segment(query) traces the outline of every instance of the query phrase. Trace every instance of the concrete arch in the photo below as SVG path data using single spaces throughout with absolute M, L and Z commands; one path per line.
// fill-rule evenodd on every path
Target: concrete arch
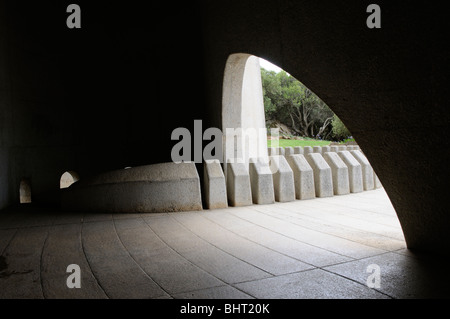
M 249 158 L 256 157 L 267 157 L 267 136 L 266 131 L 261 79 L 259 61 L 258 57 L 245 53 L 236 53 L 230 55 L 226 62 L 223 81 L 222 112 L 223 151 L 224 162 L 237 160 L 241 160 L 248 165 Z

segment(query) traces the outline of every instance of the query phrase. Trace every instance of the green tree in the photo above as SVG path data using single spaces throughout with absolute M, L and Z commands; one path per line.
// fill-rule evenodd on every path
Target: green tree
M 262 78 L 261 76 L 262 82 L 263 92 L 265 115 L 266 113 L 266 118 L 271 119 L 276 117 L 277 108 L 276 104 L 277 96 L 281 93 L 281 88 L 280 84 L 275 78 L 276 73 L 272 71 L 268 71 L 262 68 L 261 70 Z
M 268 71 L 262 68 L 261 73 L 264 98 L 264 106 L 267 120 L 276 120 L 290 127 L 293 131 L 302 136 L 315 138 L 319 136 L 325 139 L 331 132 L 331 122 L 333 117 L 333 113 L 325 103 L 299 81 L 283 71 L 276 73 L 272 71 Z
M 344 124 L 339 118 L 336 114 L 333 115 L 332 124 L 332 129 L 333 137 L 338 140 L 342 140 L 347 138 L 351 136 L 350 132 Z

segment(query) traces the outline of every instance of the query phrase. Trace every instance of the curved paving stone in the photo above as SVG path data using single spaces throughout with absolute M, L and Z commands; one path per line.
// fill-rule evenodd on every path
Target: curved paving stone
M 385 215 L 390 216 L 395 216 L 395 218 L 398 222 L 395 211 L 390 203 L 387 198 L 384 203 L 380 203 L 379 199 L 375 198 L 371 201 L 370 196 L 373 194 L 378 194 L 379 196 L 378 190 L 372 190 L 370 191 L 366 191 L 363 193 L 359 193 L 336 197 L 336 199 L 331 203 L 335 206 L 339 207 L 344 207 L 352 209 L 356 211 L 363 212 L 364 210 L 364 214 L 367 212 L 371 212 Z M 321 199 L 316 199 L 318 203 L 324 201 Z M 363 215 L 359 214 L 361 218 L 364 218 Z M 351 203 L 349 198 L 347 196 L 351 197 Z M 365 194 L 362 197 L 361 194 Z M 380 191 L 384 192 L 383 190 Z
M 404 243 L 404 238 L 403 234 L 400 230 L 400 225 L 397 219 L 393 216 L 389 216 L 368 212 L 367 212 L 363 219 L 359 213 L 359 211 L 348 207 L 338 207 L 324 203 L 318 204 L 309 202 L 304 205 L 306 209 L 300 214 L 298 214 L 298 207 L 285 207 L 288 209 L 292 209 L 295 215 L 302 217 L 309 216 L 319 220 L 321 225 L 332 222 L 333 227 L 339 225 L 362 231 L 368 234 L 372 233 L 378 236 L 396 240 Z
M 448 289 L 450 282 L 448 278 L 448 271 L 446 267 L 442 267 L 442 260 L 439 262 L 436 260 L 415 256 L 411 252 L 410 256 L 399 253 L 390 252 L 385 254 L 324 268 L 328 271 L 358 282 L 365 285 L 370 274 L 366 271 L 369 265 L 375 265 L 379 266 L 380 272 L 380 286 L 377 290 L 395 298 L 450 298 L 450 293 Z
M 89 263 L 94 275 L 103 289 L 110 298 L 154 298 L 167 295 L 136 263 L 125 249 L 118 237 L 112 220 L 102 222 L 83 223 L 82 235 L 83 245 Z
M 234 283 L 264 278 L 272 276 L 272 275 L 227 253 L 208 242 L 200 238 L 189 230 L 184 227 L 173 218 L 168 218 L 148 217 L 146 220 L 154 232 L 176 251 L 194 264 L 223 281 L 227 283 Z
M 204 218 L 199 214 L 184 214 L 173 216 L 190 230 L 213 245 L 228 253 L 233 256 L 267 272 L 273 275 L 277 275 L 295 272 L 313 268 L 312 266 L 299 261 L 269 249 L 254 242 L 252 242 L 233 233 Z
M 5 249 L 8 245 L 17 231 L 17 229 L 0 229 L 0 256 L 2 256 Z
M 46 240 L 48 231 L 48 227 L 32 227 L 19 229 L 3 253 L 3 261 L 7 267 L 0 272 L 0 299 L 8 298 L 32 299 L 39 299 L 44 298 L 41 285 L 40 269 L 42 249 Z
M 151 278 L 166 291 L 171 294 L 175 294 L 194 290 L 198 290 L 223 285 L 223 282 L 212 276 L 187 260 L 162 241 L 151 229 L 142 218 L 116 221 L 117 232 L 123 243 L 134 259 Z
M 234 213 L 238 216 L 256 224 L 289 237 L 317 247 L 325 249 L 352 258 L 362 258 L 378 254 L 385 252 L 380 249 L 357 243 L 321 232 L 309 229 L 300 225 L 296 225 L 282 219 L 262 214 L 258 211 L 258 207 L 253 206 L 244 210 Z
M 81 224 L 69 224 L 65 225 L 59 225 L 51 227 L 49 231 L 48 237 L 45 243 L 42 255 L 42 267 L 41 271 L 43 290 L 45 298 L 94 298 L 98 299 L 103 298 L 107 298 L 107 296 L 97 282 L 91 271 L 90 267 L 85 257 L 81 243 Z M 69 264 L 76 264 L 80 266 L 81 284 L 81 289 L 72 288 L 70 290 L 65 283 L 70 273 L 65 272 Z
M 185 293 L 175 295 L 174 297 L 178 299 L 255 299 L 250 295 L 245 293 L 233 287 L 226 285 L 228 286 L 223 286 L 199 290 Z
M 204 217 L 233 232 L 241 236 L 275 251 L 291 257 L 308 264 L 318 267 L 349 261 L 354 259 L 342 255 L 301 242 L 247 221 L 236 216 L 231 215 L 224 211 L 206 215 Z
M 383 225 L 377 225 L 373 223 L 368 223 L 340 214 L 337 216 L 329 216 L 333 213 L 327 214 L 323 214 L 322 210 L 318 209 L 307 209 L 301 214 L 294 210 L 292 210 L 288 207 L 281 207 L 275 214 L 269 210 L 265 211 L 268 215 L 276 217 L 281 217 L 285 220 L 298 225 L 329 234 L 358 243 L 385 250 L 393 250 L 405 248 L 405 243 L 402 233 L 400 238 L 396 238 L 399 234 L 398 230 L 390 237 L 390 233 L 393 229 L 388 228 Z M 328 225 L 329 221 L 333 221 L 333 225 Z
M 251 294 L 260 299 L 365 299 L 369 298 L 386 299 L 389 297 L 366 286 L 343 278 L 340 276 L 327 272 L 321 269 L 314 269 L 314 270 L 285 275 L 261 280 L 238 284 L 237 287 L 247 293 Z
M 0 228 L 3 229 L 16 228 L 29 227 L 48 226 L 52 225 L 56 215 L 45 212 L 39 211 L 36 207 L 36 211 L 33 211 L 33 206 L 30 204 L 24 204 L 30 206 L 25 208 L 21 207 L 16 211 L 11 212 L 0 221 Z

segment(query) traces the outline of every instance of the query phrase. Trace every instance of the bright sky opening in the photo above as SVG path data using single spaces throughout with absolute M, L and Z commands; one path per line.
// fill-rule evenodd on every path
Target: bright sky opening
M 261 67 L 267 70 L 276 72 L 277 73 L 281 71 L 282 69 L 268 61 L 264 59 L 260 58 L 259 57 L 260 65 Z

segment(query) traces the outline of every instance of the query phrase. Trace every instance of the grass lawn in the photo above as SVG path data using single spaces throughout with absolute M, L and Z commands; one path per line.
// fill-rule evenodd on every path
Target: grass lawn
M 301 147 L 308 146 L 321 146 L 328 145 L 332 142 L 328 141 L 320 140 L 309 139 L 305 140 L 297 140 L 293 139 L 291 140 L 283 139 L 278 140 L 280 148 L 281 147 L 286 147 L 291 146 L 289 147 L 299 146 L 303 146 Z M 272 147 L 272 140 L 268 140 L 268 147 Z

